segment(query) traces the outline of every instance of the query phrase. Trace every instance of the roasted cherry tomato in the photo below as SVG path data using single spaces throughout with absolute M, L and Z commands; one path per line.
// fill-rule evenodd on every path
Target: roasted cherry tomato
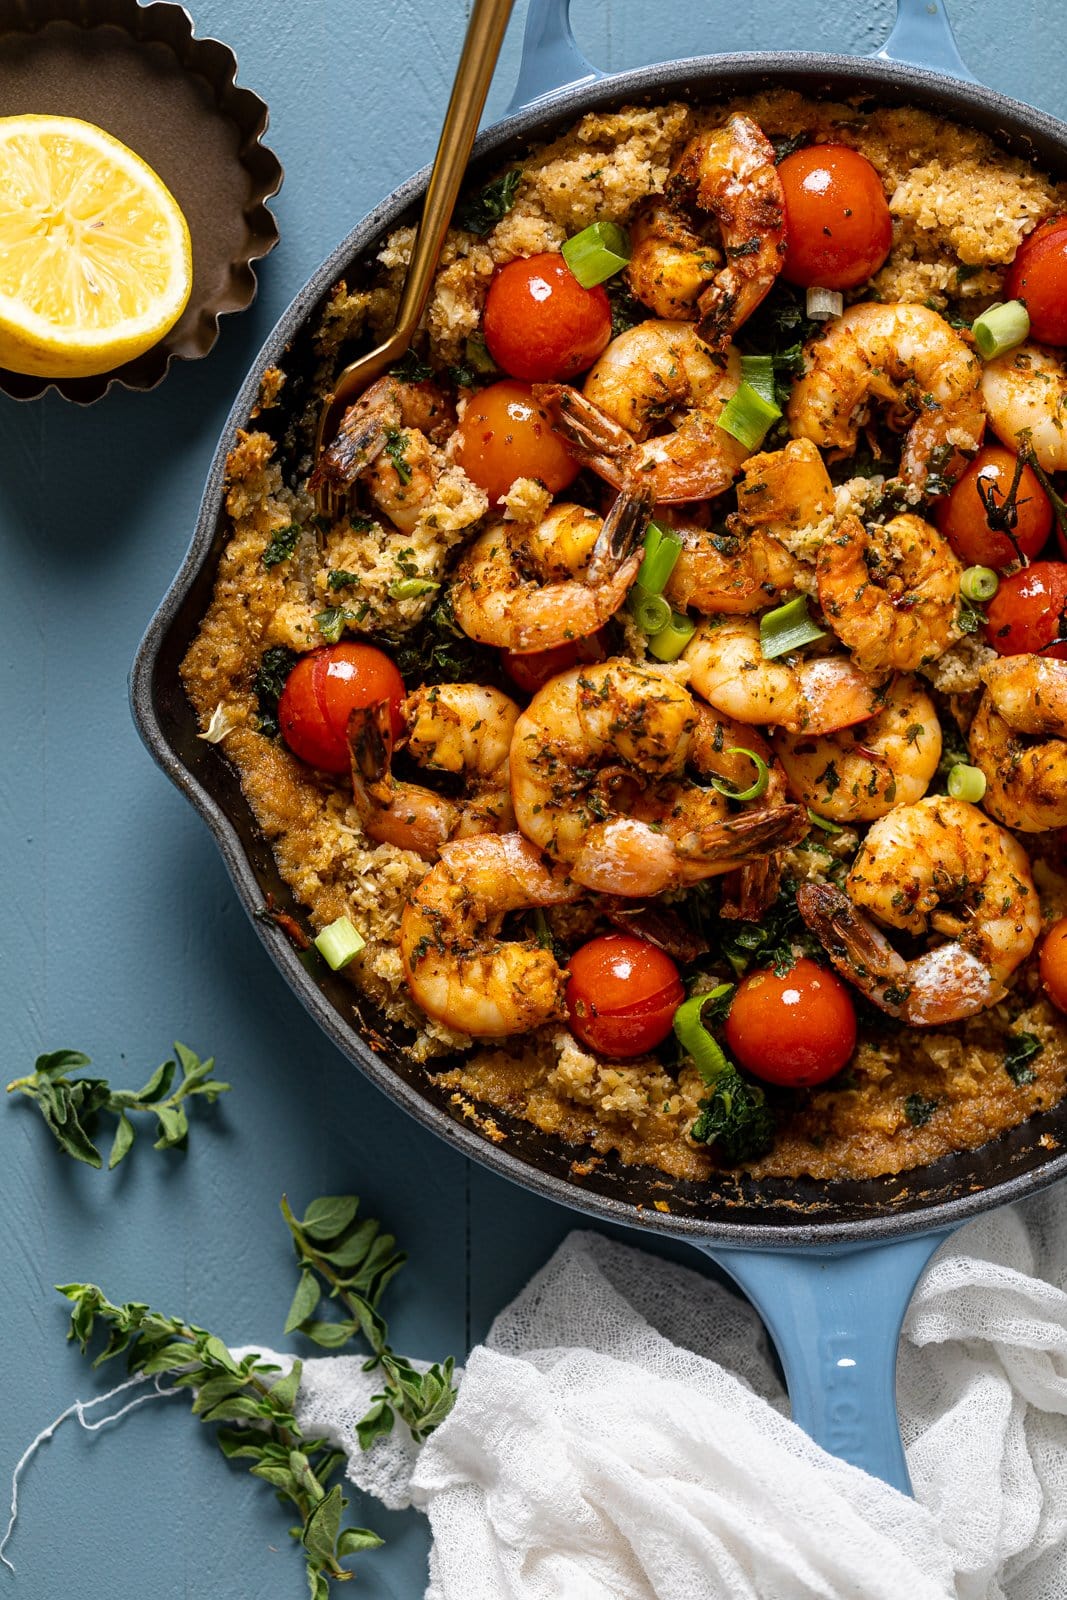
M 964 565 L 1005 568 L 1024 556 L 1031 559 L 1043 549 L 1052 528 L 1053 506 L 1029 465 L 1022 469 L 1016 497 L 1017 520 L 1011 536 L 989 523 L 986 497 L 992 496 L 996 508 L 1004 505 L 1013 481 L 1018 458 L 1010 451 L 998 446 L 983 447 L 937 508 L 937 524 Z
M 1047 995 L 1054 1005 L 1062 1011 L 1067 1012 L 1067 917 L 1053 924 L 1046 935 L 1040 951 L 1039 966 L 1041 981 Z
M 1025 303 L 1030 320 L 1031 335 L 1035 340 L 1058 346 L 1067 345 L 1067 217 L 1058 217 L 1045 222 L 1024 240 L 1018 249 L 1005 281 L 1004 300 L 1019 299 Z
M 781 978 L 771 969 L 752 972 L 742 980 L 733 999 L 724 1027 L 725 1042 L 739 1063 L 756 1076 L 777 1084 L 807 1087 L 834 1077 L 847 1063 L 855 1048 L 857 1027 L 854 1006 L 846 987 L 834 974 L 803 957 Z
M 782 274 L 787 281 L 803 287 L 818 286 L 838 291 L 866 282 L 885 261 L 892 244 L 892 226 L 889 208 L 878 173 L 866 157 L 845 145 L 816 145 L 798 150 L 784 159 L 777 168 L 784 192 L 786 224 L 786 253 Z
M 986 636 L 988 643 L 1002 656 L 1040 652 L 1048 657 L 1067 659 L 1067 642 L 1052 643 L 1052 641 L 1067 641 L 1067 562 L 1039 561 L 1003 579 L 997 592 L 986 608 L 987 623 Z
M 506 674 L 519 689 L 531 696 L 553 678 L 577 665 L 604 661 L 609 654 L 603 629 L 582 639 L 570 640 L 549 649 L 527 653 L 503 652 L 501 665 Z
M 611 934 L 594 938 L 574 953 L 569 962 L 569 976 L 565 996 L 572 1033 L 581 1041 L 599 1053 L 617 1059 L 634 1058 L 658 1046 L 671 1031 L 674 1015 L 685 996 L 677 967 L 670 957 L 646 940 L 631 935 Z
M 303 762 L 330 772 L 347 772 L 350 762 L 346 724 L 352 711 L 384 700 L 390 702 L 394 735 L 403 731 L 401 706 L 405 693 L 404 682 L 392 661 L 377 648 L 354 642 L 342 642 L 301 656 L 286 681 L 278 706 L 279 727 L 287 745 Z
M 456 435 L 458 445 L 455 457 L 470 479 L 485 490 L 493 506 L 499 505 L 515 481 L 522 476 L 540 480 L 553 495 L 568 487 L 580 470 L 579 463 L 572 458 L 561 438 L 554 432 L 548 412 L 534 401 L 529 384 L 507 379 L 483 389 L 469 400 Z
M 611 339 L 611 307 L 604 287 L 582 288 L 559 253 L 544 253 L 511 261 L 497 272 L 489 288 L 482 326 L 487 347 L 498 367 L 513 377 L 534 381 L 570 378 L 592 365 Z

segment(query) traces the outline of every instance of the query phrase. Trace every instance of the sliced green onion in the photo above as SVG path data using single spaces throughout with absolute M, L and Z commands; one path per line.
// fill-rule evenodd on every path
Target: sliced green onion
M 364 948 L 366 941 L 347 916 L 343 915 L 320 931 L 314 941 L 315 947 L 333 970 L 337 971 L 345 966 Z
M 999 587 L 999 576 L 995 570 L 984 566 L 971 566 L 964 571 L 960 580 L 960 590 L 965 598 L 973 602 L 986 602 L 995 595 Z
M 696 630 L 696 624 L 685 614 L 672 610 L 669 622 L 649 639 L 648 647 L 650 655 L 661 662 L 670 662 L 676 660 L 687 646 Z
M 841 292 L 814 286 L 807 289 L 806 300 L 806 316 L 812 320 L 825 320 L 842 315 L 844 307 L 843 296 Z
M 756 768 L 757 775 L 755 782 L 748 788 L 739 792 L 722 780 L 713 777 L 710 781 L 713 788 L 718 792 L 729 798 L 739 801 L 749 801 L 761 797 L 768 787 L 769 771 L 767 764 L 758 753 L 746 747 L 730 747 L 723 752 L 727 755 L 743 755 L 750 759 Z
M 625 229 L 613 222 L 598 222 L 586 228 L 566 241 L 562 247 L 563 258 L 574 277 L 583 288 L 591 288 L 602 283 L 619 272 L 628 264 L 631 254 L 630 241 Z
M 684 1051 L 691 1056 L 704 1083 L 710 1086 L 725 1072 L 729 1070 L 731 1064 L 722 1049 L 701 1021 L 705 1006 L 711 1001 L 721 999 L 733 992 L 734 984 L 721 984 L 710 991 L 683 1002 L 674 1015 L 673 1024 L 674 1033 Z
M 760 446 L 773 423 L 781 417 L 781 410 L 773 401 L 769 401 L 749 382 L 743 381 L 727 403 L 717 419 L 716 425 L 740 441 L 747 449 L 756 450 Z
M 682 550 L 682 541 L 675 533 L 654 520 L 649 522 L 644 539 L 645 554 L 634 580 L 640 588 L 654 595 L 661 595 Z
M 497 373 L 499 370 L 489 352 L 483 336 L 479 333 L 472 333 L 465 342 L 465 357 L 468 365 L 478 374 L 487 376 Z
M 629 594 L 627 604 L 630 611 L 641 630 L 649 635 L 656 635 L 669 626 L 673 614 L 668 601 L 660 594 L 652 594 L 635 583 Z
M 990 360 L 1014 348 L 1026 340 L 1030 331 L 1030 320 L 1025 306 L 1021 300 L 1014 300 L 1004 303 L 996 303 L 988 308 L 974 322 L 971 330 L 980 354 L 984 360 Z
M 984 796 L 987 785 L 985 776 L 981 769 L 971 765 L 959 763 L 949 769 L 947 780 L 947 788 L 949 796 L 954 799 L 967 801 L 976 804 L 980 802 Z
M 763 658 L 772 659 L 787 654 L 826 636 L 826 632 L 817 626 L 809 615 L 807 597 L 799 594 L 792 600 L 773 610 L 763 614 L 760 619 L 760 644 Z
M 774 358 L 770 355 L 742 355 L 741 360 L 742 378 L 769 404 L 776 405 Z
M 441 587 L 439 582 L 427 579 L 411 577 L 395 581 L 389 585 L 388 593 L 391 598 L 402 600 L 416 598 L 435 591 Z
M 843 831 L 841 827 L 830 820 L 819 815 L 809 807 L 807 813 L 810 823 L 829 834 L 834 835 L 839 834 Z

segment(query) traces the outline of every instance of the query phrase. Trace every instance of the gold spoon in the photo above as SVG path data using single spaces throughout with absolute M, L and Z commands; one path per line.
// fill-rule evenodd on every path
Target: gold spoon
M 419 222 L 393 332 L 383 343 L 348 364 L 340 373 L 320 417 L 316 447 L 316 461 L 336 436 L 345 411 L 365 388 L 402 357 L 411 343 L 429 296 L 440 252 L 450 223 L 514 0 L 474 0 L 452 91 Z M 331 515 L 337 491 L 321 476 L 314 485 L 320 512 Z

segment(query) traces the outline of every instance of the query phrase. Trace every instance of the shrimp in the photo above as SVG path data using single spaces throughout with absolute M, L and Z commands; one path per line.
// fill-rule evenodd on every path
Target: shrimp
M 432 382 L 406 383 L 389 374 L 371 385 L 344 414 L 338 436 L 322 453 L 307 486 L 312 493 L 324 486 L 333 496 L 345 496 L 360 477 L 366 481 L 370 495 L 379 510 L 403 532 L 412 533 L 436 485 L 440 470 L 432 445 L 443 443 L 455 427 L 455 411 L 441 390 Z
M 1063 352 L 1031 344 L 1026 344 L 986 363 L 982 377 L 982 395 L 993 432 L 1011 449 L 1016 450 L 1021 439 L 1030 443 L 1039 465 L 1047 472 L 1067 470 L 1067 366 Z
M 916 1026 L 939 1026 L 974 1015 L 1005 997 L 1007 979 L 1032 951 L 1043 922 L 1027 855 L 1013 836 L 967 802 L 934 796 L 897 808 L 871 826 L 845 882 L 845 892 L 826 884 L 806 883 L 797 890 L 797 907 L 839 971 L 884 1011 Z M 864 911 L 886 926 L 920 938 L 936 933 L 943 941 L 908 961 L 897 953 Z
M 851 306 L 806 350 L 806 369 L 792 390 L 787 413 L 792 434 L 843 454 L 853 453 L 868 399 L 884 400 L 910 420 L 899 471 L 903 480 L 923 487 L 934 464 L 943 475 L 955 478 L 963 468 L 963 457 L 973 454 L 981 444 L 985 421 L 980 388 L 983 367 L 974 352 L 937 312 L 917 304 L 862 304 Z
M 616 487 L 648 492 L 655 501 L 674 503 L 714 497 L 729 488 L 750 450 L 716 424 L 720 413 L 741 382 L 740 358 L 731 346 L 716 357 L 702 343 L 692 323 L 680 321 L 646 321 L 621 334 L 609 344 L 588 375 L 582 392 L 563 384 L 534 385 L 534 396 L 547 407 L 575 457 Z M 652 427 L 667 418 L 671 430 L 651 435 Z
M 771 289 L 781 269 L 785 251 L 784 197 L 772 146 L 757 124 L 744 114 L 732 114 L 722 126 L 694 139 L 686 148 L 667 184 L 668 197 L 713 214 L 718 221 L 728 264 L 698 297 L 700 317 L 697 328 L 700 338 L 714 350 L 725 350 L 737 329 L 752 314 Z
M 615 658 L 595 666 L 573 669 L 552 680 L 536 695 L 517 723 L 511 749 L 512 797 L 518 828 L 535 844 L 566 866 L 575 880 L 589 888 L 621 896 L 644 896 L 727 872 L 749 859 L 797 839 L 808 826 L 800 808 L 782 804 L 734 814 L 724 796 L 685 777 L 690 752 L 710 761 L 714 742 L 696 735 L 703 716 L 688 692 L 667 675 Z
M 634 549 L 647 521 L 649 502 L 620 494 L 606 520 L 578 504 L 556 504 L 533 531 L 509 522 L 496 522 L 479 535 L 462 553 L 449 593 L 454 615 L 463 632 L 480 643 L 519 652 L 547 649 L 596 632 L 622 605 L 642 558 L 641 548 Z
M 625 273 L 631 293 L 659 317 L 666 319 L 689 319 L 694 316 L 697 302 L 722 263 L 722 255 L 704 240 L 688 219 L 659 199 L 637 216 L 630 228 L 631 257 Z
M 354 801 L 367 837 L 435 860 L 446 840 L 488 832 L 502 833 L 515 827 L 510 801 L 509 750 L 520 708 L 501 691 L 477 684 L 455 683 L 420 688 L 403 703 L 408 753 L 427 770 L 465 776 L 463 799 L 451 800 L 429 788 L 395 779 L 392 770 L 393 741 L 391 709 L 387 701 L 353 711 L 348 726 Z
M 945 538 L 931 525 L 912 513 L 903 513 L 883 525 L 864 526 L 854 515 L 847 515 L 818 551 L 817 576 L 820 605 L 833 631 L 850 650 L 857 666 L 867 671 L 892 670 L 909 671 L 937 659 L 962 636 L 959 625 L 961 565 Z
M 776 734 L 771 741 L 796 799 L 820 815 L 840 823 L 870 822 L 886 814 L 896 805 L 911 805 L 923 797 L 938 767 L 942 745 L 940 725 L 934 703 L 914 677 L 895 678 L 886 689 L 880 709 L 863 725 L 823 736 Z
M 1031 654 L 994 659 L 979 671 L 987 687 L 968 734 L 970 754 L 987 779 L 983 805 L 1001 823 L 1023 832 L 1039 832 L 1067 826 L 1067 662 Z
M 458 1032 L 482 1038 L 496 1038 L 525 1033 L 566 1016 L 563 1002 L 564 976 L 552 952 L 533 939 L 502 941 L 498 935 L 506 912 L 574 902 L 582 893 L 578 885 L 544 865 L 539 851 L 517 833 L 483 835 L 443 844 L 439 861 L 429 871 L 402 912 L 399 949 L 411 997 L 424 1013 Z
M 816 657 L 791 663 L 787 659 L 768 660 L 762 655 L 758 620 L 741 617 L 701 622 L 681 657 L 689 667 L 692 689 L 717 710 L 741 723 L 776 726 L 792 733 L 825 734 L 869 719 L 881 705 L 881 680 L 861 670 L 844 654 Z
M 752 614 L 794 589 L 799 565 L 781 540 L 805 528 L 814 528 L 834 516 L 834 491 L 816 447 L 806 440 L 793 440 L 781 450 L 753 455 L 744 464 L 737 490 L 738 510 L 727 518 L 725 534 L 709 532 L 696 517 L 665 509 L 661 518 L 676 528 L 683 546 L 664 593 L 680 608 L 692 606 L 705 614 Z

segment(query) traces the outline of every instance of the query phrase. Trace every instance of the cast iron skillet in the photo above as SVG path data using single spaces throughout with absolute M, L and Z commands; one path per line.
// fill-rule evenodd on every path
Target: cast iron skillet
M 537 1193 L 599 1218 L 684 1239 L 718 1261 L 756 1303 L 779 1346 L 796 1420 L 829 1450 L 909 1490 L 894 1405 L 895 1356 L 901 1321 L 918 1274 L 951 1227 L 983 1210 L 1033 1192 L 1066 1173 L 1067 1106 L 1042 1114 L 977 1150 L 962 1152 L 894 1178 L 844 1182 L 714 1179 L 698 1185 L 608 1159 L 579 1174 L 572 1164 L 583 1153 L 520 1122 L 496 1116 L 508 1134 L 502 1145 L 483 1137 L 405 1052 L 403 1036 L 338 977 L 313 978 L 278 931 L 258 919 L 255 925 L 290 987 L 339 1048 L 393 1099 L 460 1150 Z M 678 97 L 704 101 L 773 86 L 922 106 L 991 132 L 1006 149 L 1067 177 L 1067 125 L 977 85 L 959 58 L 946 17 L 926 0 L 898 0 L 898 21 L 886 46 L 871 60 L 808 53 L 704 56 L 603 78 L 579 55 L 569 25 L 569 0 L 530 0 L 520 74 L 511 114 L 477 141 L 474 178 L 559 131 L 588 109 Z M 196 738 L 197 723 L 180 685 L 178 666 L 207 606 L 226 529 L 222 509 L 224 466 L 237 427 L 247 424 L 263 367 L 277 360 L 290 375 L 282 409 L 295 416 L 307 396 L 311 358 L 308 325 L 327 291 L 389 229 L 410 219 L 429 174 L 414 175 L 355 228 L 302 289 L 265 344 L 234 403 L 209 474 L 193 543 L 138 652 L 130 683 L 135 721 L 150 752 L 210 825 L 247 912 L 263 907 L 266 896 L 299 914 L 220 750 Z

